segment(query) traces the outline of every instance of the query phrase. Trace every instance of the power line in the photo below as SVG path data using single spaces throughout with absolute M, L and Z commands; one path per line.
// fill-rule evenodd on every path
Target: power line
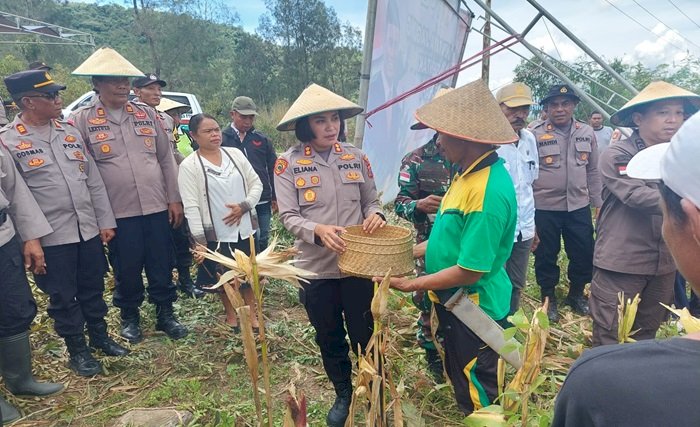
M 671 0 L 668 0 L 669 3 L 673 6 L 684 16 L 696 26 L 699 28 L 700 28 L 700 24 L 699 24 L 695 21 L 689 16 L 681 9 Z
M 647 31 L 652 34 L 658 39 L 660 36 L 653 32 L 653 30 L 644 25 L 636 19 L 624 11 L 608 0 L 603 0 L 607 3 L 628 18 Z M 668 44 L 683 52 L 687 52 L 687 49 L 680 47 L 677 45 L 668 41 Z
M 679 35 L 682 39 L 689 43 L 698 48 L 700 48 L 698 45 L 682 35 L 679 31 L 665 23 L 659 18 L 642 5 L 636 0 L 633 0 L 633 2 L 653 18 L 667 28 L 673 31 Z
M 547 32 L 559 57 L 559 59 L 563 59 L 563 58 L 560 52 L 552 35 L 547 24 L 546 19 L 541 20 L 544 24 Z

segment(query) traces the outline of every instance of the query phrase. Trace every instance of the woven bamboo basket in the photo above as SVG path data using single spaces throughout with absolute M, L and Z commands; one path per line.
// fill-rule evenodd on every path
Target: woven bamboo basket
M 341 235 L 347 246 L 345 251 L 339 258 L 339 267 L 342 272 L 349 275 L 366 278 L 377 276 L 384 276 L 391 267 L 392 276 L 403 276 L 413 273 L 415 265 L 412 252 L 413 238 L 411 230 L 406 228 L 387 224 L 371 234 L 364 233 L 362 225 L 344 227 L 347 231 Z

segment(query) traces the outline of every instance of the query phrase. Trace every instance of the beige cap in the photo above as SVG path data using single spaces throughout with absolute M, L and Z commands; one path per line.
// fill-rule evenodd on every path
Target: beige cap
M 167 112 L 171 110 L 181 108 L 190 109 L 190 106 L 181 103 L 170 99 L 166 97 L 162 97 L 158 106 L 156 106 L 156 109 L 161 112 Z
M 302 92 L 289 109 L 276 127 L 278 131 L 290 131 L 295 129 L 296 121 L 301 118 L 315 114 L 332 111 L 339 111 L 341 119 L 345 120 L 361 113 L 363 108 L 341 96 L 319 85 L 312 83 Z
M 514 108 L 529 105 L 533 105 L 532 94 L 530 87 L 523 83 L 519 82 L 515 82 L 500 88 L 495 95 L 496 101 L 500 104 L 502 103 L 509 107 Z
M 634 97 L 625 104 L 621 109 L 611 116 L 610 120 L 612 124 L 618 126 L 637 127 L 632 118 L 632 114 L 638 111 L 639 107 L 658 101 L 675 99 L 684 100 L 690 103 L 697 110 L 693 111 L 686 111 L 687 114 L 691 114 L 700 109 L 700 96 L 672 84 L 662 81 L 655 81 L 648 85 Z
M 145 75 L 132 64 L 116 51 L 107 47 L 103 47 L 96 51 L 72 72 L 73 75 L 88 76 L 102 76 L 125 77 L 144 77 Z
M 417 110 L 415 116 L 424 128 L 431 128 L 438 132 L 460 139 L 479 143 L 492 144 L 507 144 L 516 142 L 518 138 L 486 84 L 481 80 L 477 80 L 434 99 Z

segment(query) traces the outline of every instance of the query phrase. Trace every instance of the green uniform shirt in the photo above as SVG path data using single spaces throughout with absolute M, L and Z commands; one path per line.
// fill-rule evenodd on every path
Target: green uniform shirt
M 477 304 L 493 319 L 500 320 L 506 317 L 510 308 L 511 284 L 503 266 L 511 254 L 517 214 L 517 208 L 514 186 L 507 171 L 495 152 L 489 152 L 476 161 L 461 175 L 456 176 L 443 199 L 429 239 L 426 255 L 426 273 L 431 274 L 456 265 L 467 270 L 485 273 L 476 283 L 434 292 L 443 304 L 460 288 L 469 294 L 470 299 Z

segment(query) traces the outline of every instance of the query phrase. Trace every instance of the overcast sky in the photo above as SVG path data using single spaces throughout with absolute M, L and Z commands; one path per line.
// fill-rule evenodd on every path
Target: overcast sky
M 541 4 L 564 25 L 598 54 L 607 58 L 622 57 L 627 61 L 635 63 L 639 61 L 650 66 L 682 60 L 688 53 L 700 58 L 700 0 L 538 0 Z M 556 57 L 573 61 L 583 53 L 552 24 L 541 19 L 526 37 L 529 42 Z M 492 8 L 517 31 L 522 31 L 538 12 L 525 0 L 492 0 Z M 340 20 L 364 29 L 366 18 L 367 0 L 325 0 L 326 4 L 334 8 Z M 505 50 L 492 58 L 490 87 L 494 90 L 512 80 L 512 72 L 521 58 Z M 239 13 L 243 27 L 251 32 L 257 29 L 259 16 L 266 11 L 263 0 L 231 1 L 231 5 Z M 480 34 L 471 32 L 464 57 L 468 57 L 481 50 L 482 39 Z M 480 77 L 481 67 L 476 65 L 460 74 L 459 85 Z M 465 1 L 475 14 L 474 27 L 480 29 L 483 25 L 483 10 L 472 0 Z M 493 37 L 500 40 L 507 35 L 500 30 L 492 26 Z M 530 54 L 524 47 L 514 49 L 530 58 Z M 614 6 L 620 9 L 639 22 L 639 25 L 618 10 Z M 679 8 L 695 22 L 684 16 L 675 6 Z

